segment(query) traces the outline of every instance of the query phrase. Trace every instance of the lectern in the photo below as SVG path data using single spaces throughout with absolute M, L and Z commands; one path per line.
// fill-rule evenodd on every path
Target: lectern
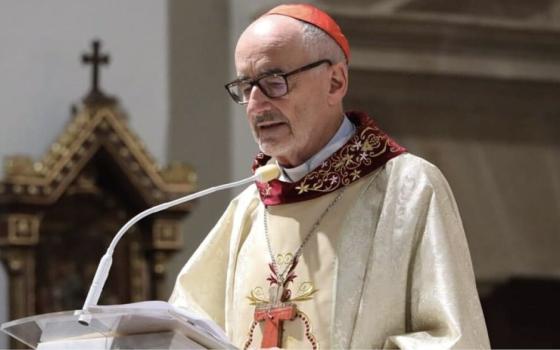
M 1 330 L 24 343 L 32 348 L 41 350 L 88 349 L 236 349 L 227 340 L 212 330 L 212 326 L 200 319 L 192 319 L 177 311 L 172 307 L 161 307 L 165 302 L 157 302 L 160 306 L 154 307 L 147 303 L 96 307 L 86 311 L 81 310 L 52 313 L 34 316 L 8 322 L 1 325 Z

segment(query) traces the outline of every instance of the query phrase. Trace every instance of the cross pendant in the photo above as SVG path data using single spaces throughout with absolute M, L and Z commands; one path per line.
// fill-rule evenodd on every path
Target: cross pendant
M 263 339 L 262 337 L 261 348 L 270 348 L 274 347 L 281 348 L 282 344 L 283 322 L 286 321 L 292 320 L 296 317 L 297 311 L 296 305 L 292 303 L 285 303 L 274 306 L 271 304 L 267 304 L 259 306 L 255 309 L 254 318 L 257 322 L 264 322 Z

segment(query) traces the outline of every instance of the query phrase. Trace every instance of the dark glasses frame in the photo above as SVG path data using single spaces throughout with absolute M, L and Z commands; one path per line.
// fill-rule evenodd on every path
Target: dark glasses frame
M 266 73 L 254 79 L 237 79 L 225 85 L 225 87 L 232 99 L 239 104 L 247 104 L 249 96 L 244 94 L 237 94 L 236 89 L 242 84 L 247 84 L 251 91 L 255 84 L 263 93 L 263 94 L 269 98 L 278 98 L 286 95 L 290 91 L 287 78 L 290 76 L 312 69 L 326 63 L 331 67 L 332 63 L 329 59 L 322 59 L 303 66 L 286 73 Z M 280 93 L 276 94 L 272 93 L 264 86 L 260 84 L 261 80 L 271 78 L 282 78 L 286 89 L 282 89 Z

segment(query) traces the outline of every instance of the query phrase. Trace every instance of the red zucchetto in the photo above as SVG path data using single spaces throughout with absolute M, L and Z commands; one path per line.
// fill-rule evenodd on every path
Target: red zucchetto
M 350 49 L 348 41 L 342 32 L 339 26 L 328 14 L 313 6 L 308 4 L 287 4 L 285 5 L 280 5 L 265 13 L 264 16 L 274 14 L 287 16 L 308 23 L 317 27 L 325 32 L 335 40 L 335 41 L 340 47 L 344 53 L 347 62 L 349 62 L 350 56 Z

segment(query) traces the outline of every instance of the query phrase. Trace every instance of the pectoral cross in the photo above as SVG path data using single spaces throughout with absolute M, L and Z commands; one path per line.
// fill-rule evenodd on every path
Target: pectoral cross
M 297 312 L 297 308 L 295 304 L 288 302 L 281 302 L 282 289 L 275 285 L 270 288 L 270 303 L 260 305 L 255 309 L 254 318 L 257 322 L 264 322 L 263 339 L 262 337 L 261 348 L 270 348 L 274 347 L 281 348 L 282 344 L 283 322 L 295 319 Z

